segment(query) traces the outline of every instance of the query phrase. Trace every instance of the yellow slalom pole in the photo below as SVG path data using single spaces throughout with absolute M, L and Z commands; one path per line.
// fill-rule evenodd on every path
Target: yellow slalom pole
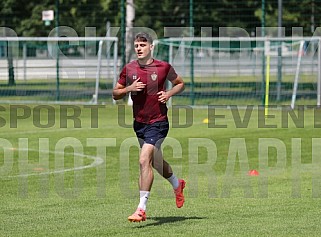
M 265 116 L 269 115 L 268 114 L 269 97 L 269 85 L 270 81 L 269 83 L 270 75 L 270 56 L 268 53 L 266 63 L 266 78 L 265 95 Z

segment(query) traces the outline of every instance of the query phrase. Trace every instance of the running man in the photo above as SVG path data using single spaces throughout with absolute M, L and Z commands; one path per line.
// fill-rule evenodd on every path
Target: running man
M 176 205 L 179 209 L 184 205 L 184 199 L 183 190 L 185 186 L 185 181 L 176 177 L 172 170 L 171 166 L 163 159 L 163 155 L 160 148 L 161 144 L 168 134 L 169 126 L 166 103 L 170 97 L 183 91 L 184 89 L 184 83 L 181 77 L 177 75 L 173 67 L 166 62 L 152 58 L 153 41 L 152 37 L 144 31 L 136 35 L 134 39 L 134 46 L 137 59 L 125 65 L 120 74 L 119 79 L 113 90 L 113 99 L 118 100 L 123 98 L 126 94 L 130 92 L 133 103 L 133 112 L 134 122 L 133 127 L 139 142 L 141 148 L 139 158 L 140 169 L 139 184 L 140 200 L 136 211 L 127 218 L 132 222 L 140 222 L 146 220 L 146 208 L 150 193 L 154 177 L 153 168 L 161 175 L 171 183 L 176 197 Z M 166 91 L 165 86 L 167 80 L 171 82 L 173 86 L 170 90 Z

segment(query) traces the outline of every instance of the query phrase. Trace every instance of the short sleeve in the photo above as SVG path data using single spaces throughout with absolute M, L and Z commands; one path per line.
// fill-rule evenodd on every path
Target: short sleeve
M 127 78 L 126 74 L 127 75 L 126 65 L 122 70 L 119 77 L 118 82 L 120 84 L 124 86 L 126 86 L 127 82 L 126 78 Z
M 172 81 L 176 79 L 178 75 L 177 74 L 174 68 L 169 64 L 169 70 L 167 76 L 167 78 L 166 79 L 170 81 Z

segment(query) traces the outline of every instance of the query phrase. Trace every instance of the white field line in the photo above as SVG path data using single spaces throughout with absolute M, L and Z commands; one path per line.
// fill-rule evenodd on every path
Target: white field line
M 13 176 L 6 176 L 1 178 L 8 178 L 25 177 L 34 176 L 45 175 L 62 173 L 66 172 L 82 170 L 90 168 L 93 168 L 103 164 L 105 162 L 104 161 L 101 157 L 97 157 L 83 154 L 79 153 L 72 153 L 58 152 L 45 150 L 29 149 L 17 149 L 15 150 L 30 151 L 39 151 L 39 153 L 43 152 L 47 152 L 55 154 L 71 154 L 75 156 L 81 157 L 85 157 L 93 160 L 93 162 L 92 163 L 88 165 L 69 168 L 61 170 L 56 170 L 44 172 L 34 173 L 25 174 L 21 174 Z

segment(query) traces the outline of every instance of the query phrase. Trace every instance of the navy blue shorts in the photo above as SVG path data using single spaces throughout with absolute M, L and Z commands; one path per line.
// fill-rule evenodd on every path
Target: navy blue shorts
M 166 137 L 168 133 L 169 129 L 169 123 L 166 119 L 166 121 L 162 121 L 156 122 L 152 124 L 148 124 L 140 123 L 136 121 L 134 121 L 134 130 L 139 141 L 140 147 L 142 147 L 144 143 L 151 144 L 158 148 L 160 148 L 161 145 L 163 141 Z

